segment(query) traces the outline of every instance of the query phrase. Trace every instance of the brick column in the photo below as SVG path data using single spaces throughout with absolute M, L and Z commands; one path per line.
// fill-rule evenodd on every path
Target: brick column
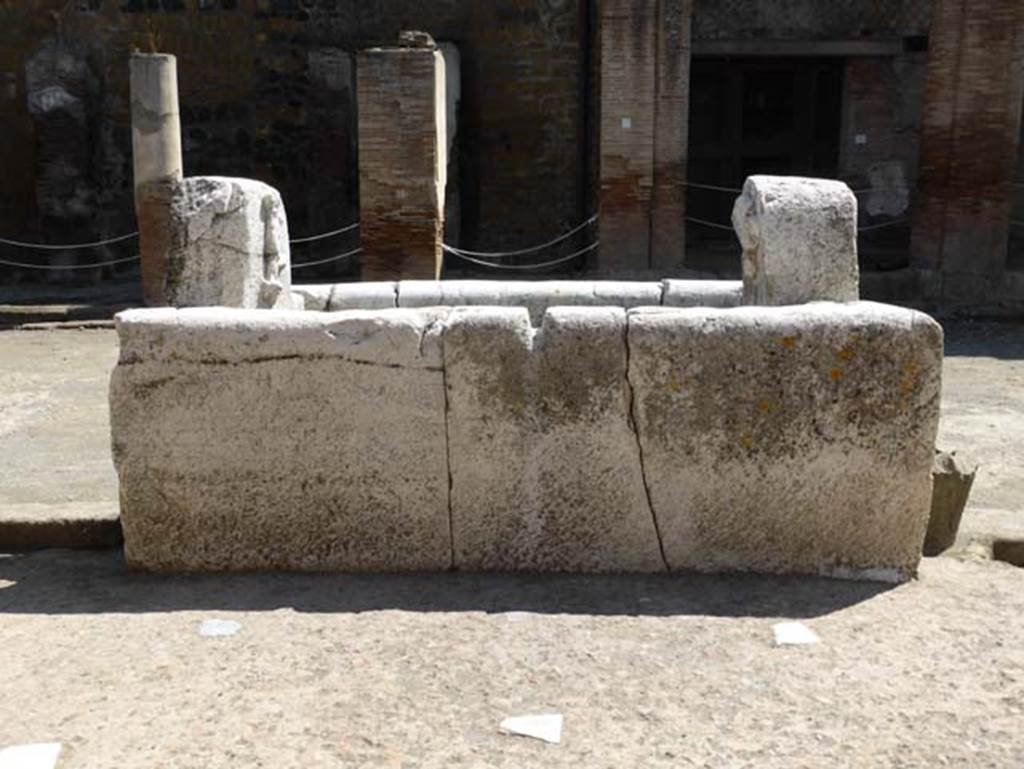
M 603 271 L 631 271 L 682 266 L 684 250 L 685 178 L 688 135 L 691 0 L 601 0 L 599 16 L 600 34 L 600 229 L 602 242 L 600 264 Z
M 949 305 L 981 303 L 994 297 L 1005 269 L 1012 186 L 1020 137 L 1021 106 L 1024 99 L 1024 3 L 1001 0 L 936 0 L 930 38 L 928 76 L 922 127 L 921 174 L 912 241 L 912 262 L 925 276 L 933 276 L 931 296 Z
M 358 57 L 357 78 L 359 129 L 360 207 L 364 280 L 433 279 L 440 277 L 446 178 L 446 108 L 444 59 L 432 42 L 415 47 L 377 48 L 361 52 Z
M 693 0 L 659 0 L 656 76 L 654 184 L 651 210 L 650 263 L 652 268 L 670 270 L 683 268 L 685 256 L 685 229 L 687 160 L 688 156 L 692 5 Z

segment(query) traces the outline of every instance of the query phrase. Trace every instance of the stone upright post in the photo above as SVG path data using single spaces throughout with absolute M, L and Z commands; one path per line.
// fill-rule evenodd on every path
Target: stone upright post
M 165 305 L 164 286 L 168 254 L 171 248 L 168 208 L 175 189 L 183 180 L 183 171 L 176 60 L 172 54 L 135 54 L 130 59 L 130 79 L 135 201 L 139 231 L 143 297 L 147 305 Z
M 445 61 L 433 40 L 423 33 L 403 33 L 401 47 L 376 48 L 363 51 L 358 55 L 357 80 L 359 127 L 360 209 L 364 280 L 438 279 L 441 273 L 447 162 Z

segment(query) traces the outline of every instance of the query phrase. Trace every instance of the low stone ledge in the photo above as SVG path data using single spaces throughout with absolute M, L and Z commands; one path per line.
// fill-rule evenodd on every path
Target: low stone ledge
M 525 307 L 534 326 L 540 325 L 548 308 L 566 306 L 612 306 L 629 308 L 639 306 L 658 306 L 661 301 L 661 285 L 652 282 L 577 281 L 401 281 L 398 286 L 398 303 L 399 307 L 458 306 L 500 306 Z
M 697 280 L 664 280 L 661 305 L 668 307 L 697 307 L 728 308 L 741 306 L 743 302 L 743 285 L 741 281 Z
M 931 492 L 931 466 L 939 415 L 943 331 L 924 314 L 884 305 L 821 303 L 797 307 L 724 310 L 636 310 L 629 317 L 630 373 L 647 478 L 670 569 L 732 570 L 906 579 L 915 573 L 928 520 Z
M 335 284 L 309 284 L 305 285 L 293 285 L 291 289 L 293 297 L 294 309 L 319 312 L 327 311 L 330 298 L 335 288 Z
M 331 292 L 326 308 L 330 311 L 337 311 L 358 309 L 373 310 L 394 308 L 398 306 L 397 298 L 398 284 L 394 282 L 369 282 L 365 283 L 352 283 L 336 284 Z

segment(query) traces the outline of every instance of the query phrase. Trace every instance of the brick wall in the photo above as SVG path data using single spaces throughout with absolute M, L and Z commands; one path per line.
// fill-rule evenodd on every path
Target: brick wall
M 581 138 L 585 129 L 582 93 L 586 79 L 582 0 L 374 0 L 80 0 L 0 0 L 0 127 L 6 140 L 0 150 L 6 180 L 0 195 L 0 232 L 35 239 L 40 236 L 35 187 L 37 128 L 25 108 L 24 63 L 56 34 L 58 20 L 63 38 L 89 66 L 101 88 L 93 109 L 90 164 L 82 173 L 97 196 L 95 209 L 115 212 L 101 227 L 114 234 L 132 228 L 126 60 L 133 44 L 147 50 L 151 40 L 179 58 L 186 173 L 240 175 L 264 180 L 282 191 L 296 237 L 335 228 L 357 217 L 356 121 L 350 57 L 361 48 L 394 43 L 400 29 L 423 29 L 441 41 L 455 41 L 463 55 L 462 185 L 467 203 L 463 211 L 462 244 L 485 249 L 532 244 L 577 223 L 587 212 Z M 328 245 L 339 252 L 354 243 L 338 242 Z M 57 240 L 69 234 L 50 231 Z
M 932 13 L 932 0 L 694 0 L 694 40 L 731 39 L 785 39 L 812 40 L 888 38 L 927 35 Z
M 932 30 L 922 138 L 920 199 L 916 216 L 912 255 L 916 267 L 941 274 L 942 300 L 948 304 L 972 304 L 998 295 L 1006 265 L 1008 228 L 1021 129 L 1021 109 L 1024 96 L 1024 4 L 992 0 L 937 0 L 935 23 Z
M 690 29 L 692 6 L 690 0 L 606 0 L 600 4 L 599 32 L 600 62 L 600 232 L 601 236 L 600 269 L 607 274 L 626 274 L 652 269 L 681 268 L 685 249 L 685 182 L 689 109 Z

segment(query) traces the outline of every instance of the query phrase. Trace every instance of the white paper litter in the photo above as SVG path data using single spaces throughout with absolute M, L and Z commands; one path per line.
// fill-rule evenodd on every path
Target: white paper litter
M 796 622 L 784 622 L 773 625 L 776 646 L 809 645 L 820 643 L 821 639 L 814 631 L 802 623 Z
M 0 769 L 54 769 L 62 748 L 62 743 L 53 743 L 43 743 L 19 745 L 0 749 Z
M 563 721 L 563 716 L 559 714 L 541 714 L 510 717 L 502 721 L 499 728 L 504 733 L 537 739 L 552 744 L 559 744 L 561 740 Z
M 199 634 L 204 637 L 223 637 L 232 636 L 238 633 L 242 628 L 241 624 L 235 621 L 214 619 L 212 620 L 204 620 L 200 625 L 199 630 Z

